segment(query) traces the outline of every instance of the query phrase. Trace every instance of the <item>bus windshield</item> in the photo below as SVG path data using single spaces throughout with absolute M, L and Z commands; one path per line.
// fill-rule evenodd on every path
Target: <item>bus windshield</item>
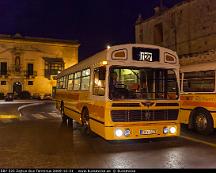
M 167 99 L 175 100 L 178 99 L 178 87 L 176 75 L 174 71 L 175 70 L 170 69 L 150 68 L 124 67 L 111 67 L 110 72 L 109 93 L 109 97 L 111 100 L 128 99 Z

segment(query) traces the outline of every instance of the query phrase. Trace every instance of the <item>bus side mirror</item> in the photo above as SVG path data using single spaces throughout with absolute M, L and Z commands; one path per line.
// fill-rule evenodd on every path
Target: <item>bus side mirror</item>
M 104 67 L 100 67 L 99 70 L 99 80 L 105 80 L 106 72 L 106 68 Z

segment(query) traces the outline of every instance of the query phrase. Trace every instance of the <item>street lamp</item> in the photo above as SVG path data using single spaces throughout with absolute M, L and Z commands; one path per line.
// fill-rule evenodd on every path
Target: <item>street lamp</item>
M 112 47 L 109 45 L 107 45 L 107 49 L 110 49 Z

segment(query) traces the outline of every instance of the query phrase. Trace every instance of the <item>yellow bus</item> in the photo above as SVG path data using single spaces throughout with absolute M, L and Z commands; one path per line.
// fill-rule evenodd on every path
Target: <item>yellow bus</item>
M 181 72 L 181 98 L 180 122 L 187 125 L 189 129 L 194 129 L 199 133 L 204 135 L 208 135 L 212 133 L 216 127 L 216 86 L 215 84 L 216 62 L 208 62 L 210 63 L 205 63 L 193 64 L 182 66 L 180 70 Z
M 176 53 L 168 49 L 157 46 L 141 44 L 124 44 L 110 47 L 105 50 L 98 53 L 63 71 L 57 75 L 57 86 L 55 99 L 57 108 L 61 111 L 63 120 L 73 120 L 81 124 L 87 133 L 90 131 L 95 133 L 107 140 L 121 140 L 146 138 L 169 137 L 179 136 L 180 130 L 180 125 L 178 117 L 179 111 L 179 61 Z

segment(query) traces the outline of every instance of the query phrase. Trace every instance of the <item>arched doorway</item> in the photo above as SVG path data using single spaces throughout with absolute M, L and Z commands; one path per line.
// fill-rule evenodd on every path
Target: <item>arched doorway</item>
M 22 86 L 21 82 L 14 82 L 13 87 L 13 91 L 14 95 L 19 97 L 22 91 Z

